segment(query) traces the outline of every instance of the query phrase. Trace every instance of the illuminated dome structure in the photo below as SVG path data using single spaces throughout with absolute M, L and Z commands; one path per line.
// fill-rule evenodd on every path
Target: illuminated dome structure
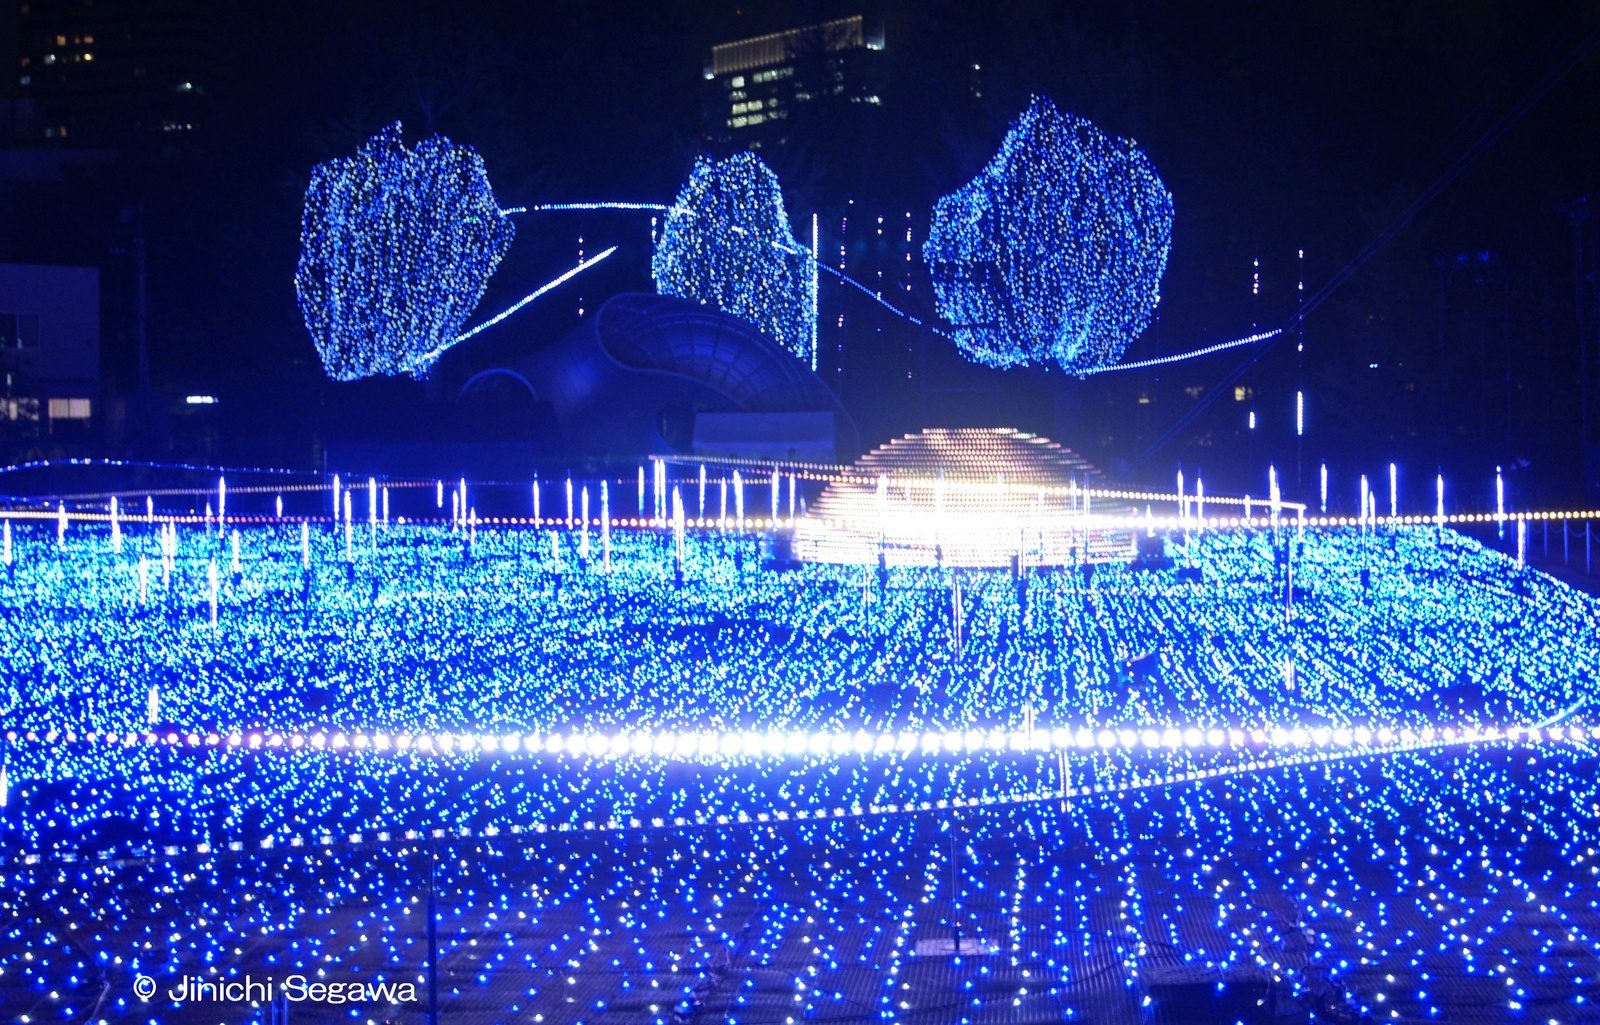
M 688 299 L 638 293 L 617 294 L 567 336 L 529 356 L 478 372 L 461 388 L 464 400 L 477 388 L 509 375 L 537 402 L 547 406 L 567 455 L 583 457 L 635 456 L 669 451 L 832 461 L 838 452 L 856 451 L 856 427 L 831 390 L 808 366 L 747 321 Z
M 801 561 L 859 564 L 915 565 L 1006 566 L 1018 557 L 1021 566 L 1056 566 L 1127 559 L 1133 551 L 1132 508 L 1109 497 L 1101 471 L 1074 453 L 1045 438 L 1008 428 L 927 429 L 895 440 L 861 457 L 844 477 L 830 484 L 795 529 L 792 552 Z

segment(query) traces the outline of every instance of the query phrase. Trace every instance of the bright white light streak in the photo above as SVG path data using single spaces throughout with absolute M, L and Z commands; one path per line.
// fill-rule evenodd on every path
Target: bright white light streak
M 451 347 L 502 321 L 533 301 L 586 270 L 606 259 L 616 251 L 617 247 L 613 246 L 579 263 L 562 274 L 521 299 L 500 313 L 466 331 L 451 341 L 412 360 L 407 367 L 426 365 L 436 359 Z

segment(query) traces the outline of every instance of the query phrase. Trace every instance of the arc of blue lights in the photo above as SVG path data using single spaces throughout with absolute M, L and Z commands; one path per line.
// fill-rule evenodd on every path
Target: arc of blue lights
M 1077 372 L 1082 377 L 1123 370 L 1133 370 L 1179 362 L 1272 339 L 1283 333 L 1284 327 L 1176 354 L 1143 360 L 1096 367 Z M 955 340 L 951 334 L 888 302 L 875 290 L 820 260 L 817 256 L 802 249 L 790 248 L 775 241 L 771 244 L 785 253 L 806 258 L 815 268 L 825 271 L 871 298 L 877 304 L 912 324 L 948 340 Z M 660 212 L 671 209 L 668 205 L 617 201 L 601 201 L 582 203 L 557 203 L 500 210 L 503 215 L 543 211 L 611 209 Z M 454 341 L 459 342 L 503 319 L 534 298 L 587 267 L 581 264 L 567 274 L 534 293 L 500 315 L 471 329 Z M 614 251 L 614 247 L 590 262 L 597 262 Z M 425 359 L 435 358 L 442 348 Z
M 414 360 L 411 366 L 420 366 L 431 362 L 440 356 L 452 346 L 465 340 L 502 321 L 541 296 L 609 257 L 617 250 L 618 246 L 612 246 L 594 256 L 582 261 L 554 279 L 541 286 L 498 314 L 465 331 L 448 344 L 440 346 Z
M 1077 372 L 1080 377 L 1120 370 L 1132 370 L 1182 361 L 1237 347 L 1258 343 L 1280 335 L 1284 329 L 1278 328 L 1272 330 L 1220 343 L 1183 353 L 1137 361 L 1091 368 Z
M 660 204 L 614 201 L 600 201 L 596 202 L 554 203 L 508 208 L 499 211 L 502 216 L 535 212 L 594 210 L 626 210 L 660 212 L 668 210 L 668 206 Z
M 1284 328 L 1275 329 L 1208 346 L 1192 351 L 1144 360 L 1097 367 L 1075 372 L 1079 377 L 1122 370 L 1132 370 L 1178 362 L 1264 341 L 1280 335 Z M 953 340 L 951 335 L 907 312 L 899 309 L 883 299 L 877 292 L 842 272 L 801 251 L 785 249 L 785 251 L 807 256 L 817 268 L 824 270 L 857 289 L 891 312 L 913 324 L 946 339 Z
M 251 475 L 325 476 L 319 472 L 259 467 L 233 467 L 204 464 L 175 463 L 96 458 L 68 458 L 64 459 L 45 459 L 0 466 L 0 474 L 7 474 L 34 469 L 58 466 L 86 466 L 144 468 Z

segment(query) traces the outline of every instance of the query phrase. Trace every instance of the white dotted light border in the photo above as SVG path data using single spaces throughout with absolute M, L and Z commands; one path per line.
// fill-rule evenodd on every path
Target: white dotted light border
M 362 832 L 283 838 L 268 837 L 249 845 L 241 841 L 141 849 L 120 855 L 108 851 L 85 857 L 72 852 L 20 855 L 10 862 L 18 866 L 80 862 L 139 863 L 151 856 L 203 855 L 418 841 L 432 839 L 467 840 L 536 835 L 757 826 L 992 808 L 1103 796 L 1121 797 L 1133 792 L 1291 767 L 1461 746 L 1526 743 L 1531 744 L 1600 741 L 1600 727 L 1527 726 L 1484 730 L 1385 730 L 1391 739 L 1372 745 L 1318 750 L 1095 785 L 912 802 L 732 813 L 699 813 L 670 817 L 516 823 L 503 827 Z M 1288 733 L 1290 744 L 1317 743 L 1312 730 L 1271 731 L 1257 730 L 1244 735 L 1253 739 L 1259 734 L 1271 743 L 1276 732 Z M 1305 740 L 1295 740 L 1295 734 L 1305 734 Z
M 116 747 L 410 755 L 526 755 L 698 762 L 791 757 L 927 756 L 1020 753 L 1207 750 L 1222 748 L 1308 748 L 1361 752 L 1379 748 L 1508 742 L 1600 741 L 1600 726 L 1423 727 L 1367 725 L 1341 727 L 1179 728 L 1122 727 L 939 731 L 661 731 L 511 733 L 345 730 L 334 729 L 201 731 L 176 729 L 81 732 L 71 728 L 6 731 L 4 740 L 13 744 L 98 744 Z

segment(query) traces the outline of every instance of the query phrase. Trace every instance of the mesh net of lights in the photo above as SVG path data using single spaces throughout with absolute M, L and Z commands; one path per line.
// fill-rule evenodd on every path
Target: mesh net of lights
M 353 157 L 332 160 L 314 167 L 306 195 L 302 224 L 302 249 L 295 280 L 300 307 L 329 377 L 344 381 L 380 374 L 423 373 L 456 338 L 512 240 L 514 229 L 496 202 L 480 156 L 437 135 L 407 149 L 397 122 L 366 141 Z
M 1171 237 L 1172 199 L 1146 157 L 1132 142 L 1108 137 L 1086 120 L 1061 112 L 1047 98 L 1036 98 L 1013 125 L 995 158 L 969 184 L 939 200 L 923 254 L 932 275 L 938 313 L 952 325 L 955 342 L 969 358 L 998 368 L 1053 362 L 1074 373 L 1111 364 L 1149 323 L 1157 303 Z
M 776 175 L 755 155 L 747 152 L 719 161 L 700 157 L 674 205 L 668 210 L 652 261 L 652 272 L 659 293 L 691 299 L 752 323 L 798 357 L 809 358 L 814 336 L 816 290 L 809 257 L 791 233 Z

